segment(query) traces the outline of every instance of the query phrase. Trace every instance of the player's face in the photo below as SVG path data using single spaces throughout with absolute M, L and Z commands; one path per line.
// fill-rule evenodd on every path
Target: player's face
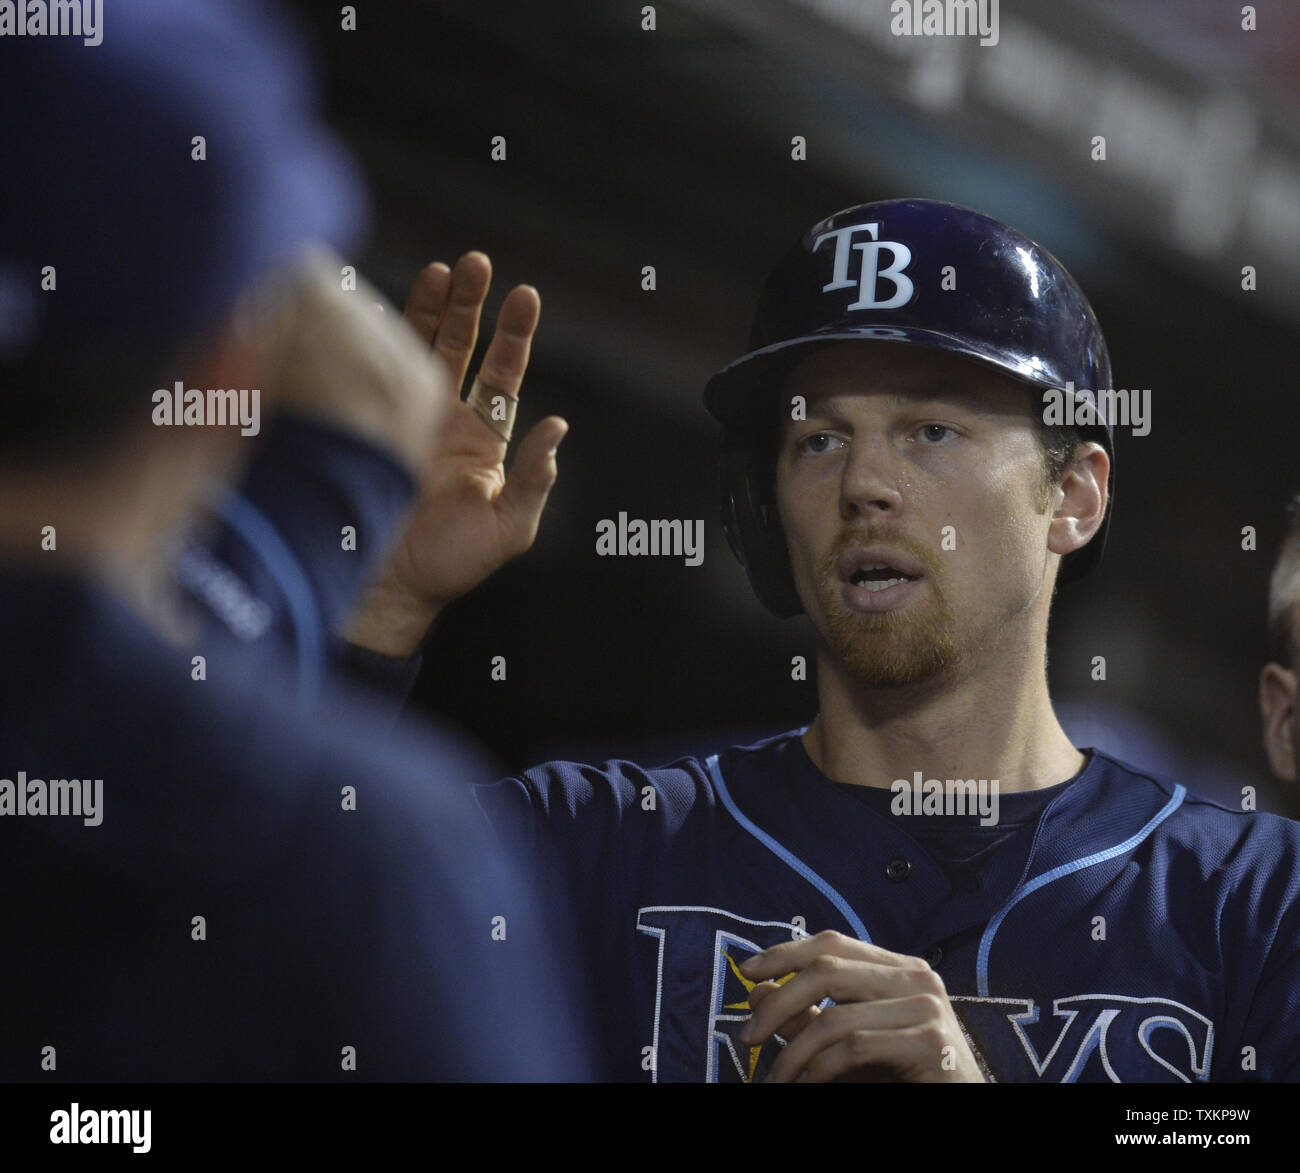
M 1297 671 L 1269 661 L 1261 671 L 1259 695 L 1265 747 L 1273 774 L 1281 781 L 1294 782 L 1300 778 L 1300 688 Z M 1300 632 L 1297 632 L 1293 645 L 1291 664 L 1300 663 Z
M 1051 511 L 1035 417 L 1036 398 L 1023 384 L 955 356 L 894 343 L 846 342 L 818 352 L 798 366 L 786 384 L 786 409 L 777 464 L 777 496 L 798 592 L 826 647 L 856 681 L 875 687 L 915 685 L 962 666 L 973 667 L 1008 635 L 1050 599 L 1049 526 Z M 789 419 L 795 395 L 806 402 L 806 419 Z

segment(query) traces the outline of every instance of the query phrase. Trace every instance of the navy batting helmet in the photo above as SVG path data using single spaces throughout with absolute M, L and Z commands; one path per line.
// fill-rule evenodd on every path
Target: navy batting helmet
M 898 199 L 859 205 L 839 212 L 812 227 L 771 272 L 762 291 L 751 334 L 749 352 L 720 370 L 707 385 L 705 403 L 724 428 L 721 467 L 724 529 L 760 600 L 782 618 L 801 611 L 775 506 L 770 451 L 774 419 L 759 405 L 813 349 L 836 341 L 863 340 L 903 343 L 952 352 L 993 367 L 1035 388 L 1065 392 L 1097 392 L 1110 387 L 1110 362 L 1100 326 L 1082 290 L 1057 259 L 1022 233 L 986 215 L 953 204 L 919 199 Z M 1066 557 L 1059 576 L 1062 583 L 1089 572 L 1101 558 L 1110 509 L 1089 545 Z M 1112 428 L 1108 421 L 1079 428 L 1085 439 L 1097 441 L 1114 460 Z

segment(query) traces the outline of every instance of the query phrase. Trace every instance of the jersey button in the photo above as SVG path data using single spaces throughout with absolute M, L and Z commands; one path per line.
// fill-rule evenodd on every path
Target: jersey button
M 944 954 L 943 950 L 940 946 L 936 945 L 927 949 L 922 955 L 923 959 L 932 967 L 937 966 L 942 959 Z
M 909 874 L 912 866 L 909 860 L 904 857 L 895 857 L 887 862 L 885 869 L 885 875 L 891 881 L 897 883 L 903 882 Z

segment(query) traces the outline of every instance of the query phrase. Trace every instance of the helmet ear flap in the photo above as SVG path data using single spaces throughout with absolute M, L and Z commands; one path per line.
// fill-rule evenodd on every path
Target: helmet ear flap
M 781 618 L 788 618 L 804 611 L 791 575 L 787 548 L 767 483 L 767 473 L 757 444 L 733 440 L 724 447 L 719 464 L 723 528 L 733 553 L 744 568 L 759 599 L 766 607 Z

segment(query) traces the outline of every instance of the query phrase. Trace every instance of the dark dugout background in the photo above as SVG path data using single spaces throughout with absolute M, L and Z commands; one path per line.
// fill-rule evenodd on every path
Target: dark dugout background
M 413 705 L 473 730 L 512 771 L 552 757 L 632 757 L 650 764 L 802 724 L 816 713 L 815 684 L 791 681 L 791 657 L 814 650 L 804 621 L 776 621 L 758 606 L 720 531 L 714 465 L 716 431 L 700 400 L 708 375 L 745 349 L 749 316 L 766 269 L 811 223 L 851 203 L 911 194 L 967 204 L 1015 224 L 1059 255 L 1091 296 L 1110 345 L 1117 387 L 1152 388 L 1151 434 L 1118 436 L 1116 510 L 1102 572 L 1058 597 L 1050 643 L 1052 695 L 1071 735 L 1235 804 L 1242 785 L 1257 785 L 1262 808 L 1300 815 L 1300 802 L 1268 779 L 1255 696 L 1265 648 L 1266 586 L 1290 493 L 1300 487 L 1293 367 L 1300 323 L 1300 10 L 1282 0 L 1255 4 L 1257 31 L 1243 31 L 1241 5 L 1210 0 L 1003 0 L 997 46 L 971 38 L 893 37 L 885 0 L 693 0 L 653 5 L 656 30 L 644 31 L 642 3 L 373 2 L 357 4 L 356 31 L 343 31 L 338 3 L 296 4 L 321 53 L 329 116 L 362 161 L 372 185 L 376 227 L 360 267 L 399 304 L 419 266 L 478 247 L 491 255 L 496 273 L 480 353 L 505 290 L 524 280 L 540 289 L 544 309 L 518 430 L 552 411 L 570 420 L 557 485 L 535 550 L 447 612 L 430 641 Z M 704 518 L 704 565 L 673 558 L 598 558 L 595 524 L 622 511 L 639 518 Z M 1091 160 L 1092 136 L 1106 136 L 1107 161 Z M 1242 266 L 1256 266 L 1258 290 L 1243 291 Z M 792 136 L 807 138 L 807 161 L 792 160 Z M 492 657 L 506 657 L 507 680 L 491 680 Z M 495 135 L 506 137 L 507 161 L 490 158 Z M 645 265 L 656 267 L 657 290 L 641 290 Z M 1092 680 L 1092 657 L 1105 656 L 1106 681 Z M 1244 526 L 1257 530 L 1257 549 L 1243 550 Z

